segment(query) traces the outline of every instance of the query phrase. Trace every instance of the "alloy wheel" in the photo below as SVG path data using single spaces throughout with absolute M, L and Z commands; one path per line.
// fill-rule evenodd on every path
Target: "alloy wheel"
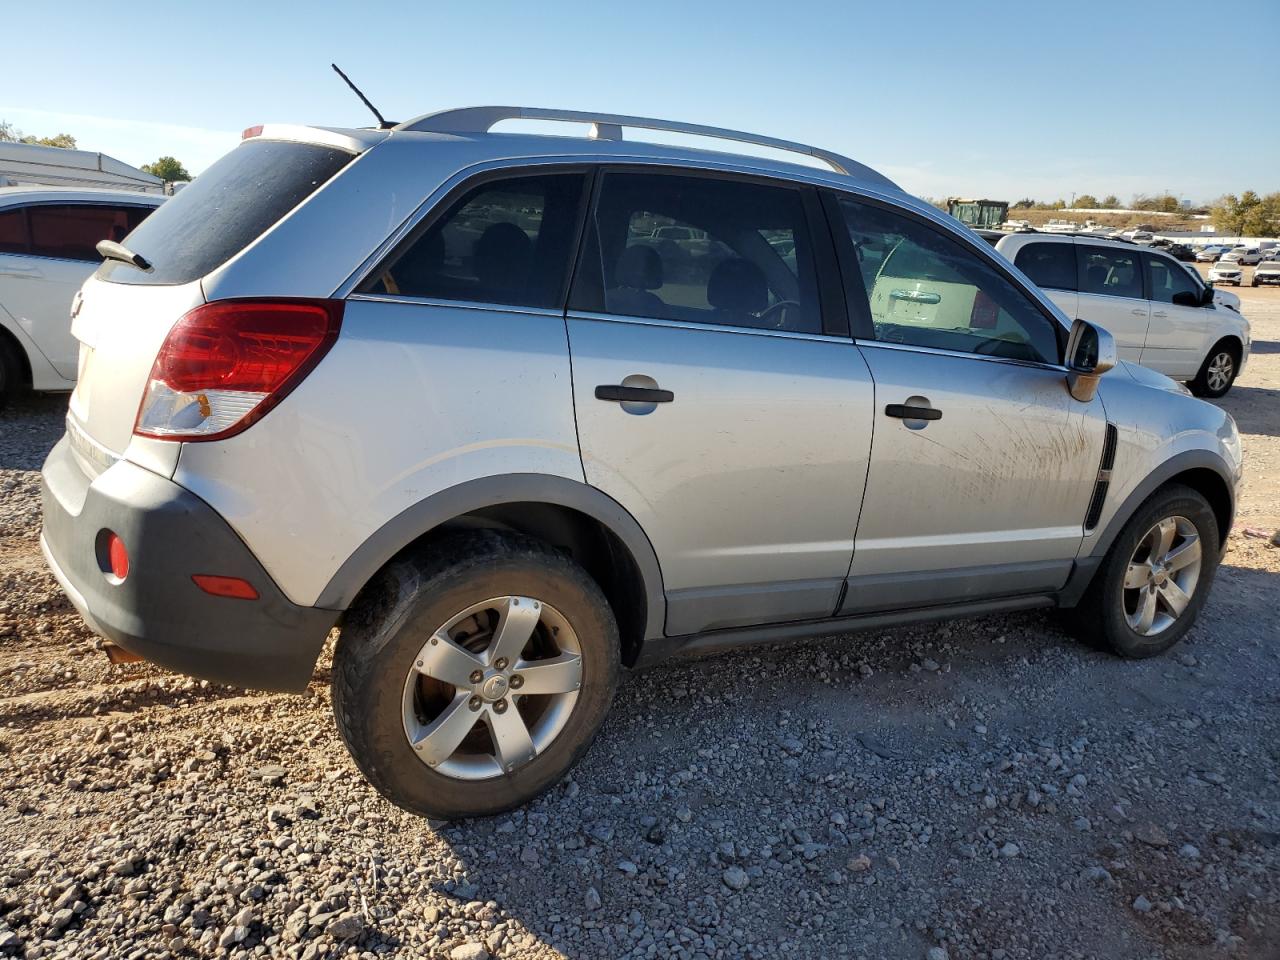
M 1230 384 L 1234 369 L 1234 359 L 1230 352 L 1222 351 L 1212 357 L 1207 368 L 1206 381 L 1210 389 L 1216 392 L 1224 389 Z
M 482 780 L 511 773 L 544 752 L 567 725 L 582 684 L 582 652 L 577 636 L 566 618 L 551 606 L 531 597 L 505 596 L 482 601 L 457 613 L 433 632 L 416 655 L 405 682 L 403 696 L 403 724 L 406 737 L 420 760 L 437 772 L 460 780 Z
M 1140 540 L 1127 566 L 1122 595 L 1125 618 L 1131 629 L 1142 636 L 1154 636 L 1171 627 L 1189 606 L 1199 579 L 1202 562 L 1201 541 L 1195 525 L 1184 516 L 1161 518 Z

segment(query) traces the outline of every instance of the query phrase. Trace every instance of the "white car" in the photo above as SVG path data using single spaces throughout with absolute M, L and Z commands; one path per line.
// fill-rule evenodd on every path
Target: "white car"
M 1265 260 L 1255 268 L 1251 282 L 1251 287 L 1257 287 L 1263 284 L 1280 284 L 1280 261 L 1272 260 Z
M 1038 235 L 1006 236 L 995 248 L 1045 291 L 1068 317 L 1083 319 L 1104 327 L 1114 336 L 1120 358 L 1137 363 L 1187 383 L 1195 394 L 1212 398 L 1225 394 L 1246 362 L 1250 346 L 1249 323 L 1238 310 L 1239 299 L 1216 293 L 1191 270 L 1160 249 L 1094 238 Z M 1239 264 L 1227 264 L 1236 273 L 1226 282 L 1239 283 Z
M 164 196 L 122 190 L 13 187 L 0 189 L 0 399 L 23 386 L 39 391 L 69 391 L 75 386 L 79 343 L 72 337 L 70 312 L 75 294 L 102 261 L 94 246 L 103 239 L 120 241 L 165 200 Z
M 1237 286 L 1241 285 L 1243 277 L 1243 270 L 1240 262 L 1228 260 L 1224 259 L 1213 265 L 1208 272 L 1208 279 L 1214 283 L 1227 283 Z
M 1211 245 L 1202 248 L 1196 253 L 1196 262 L 1216 262 L 1218 259 L 1231 248 L 1221 245 Z
M 1264 258 L 1261 250 L 1257 248 L 1236 247 L 1224 254 L 1222 258 L 1223 261 L 1232 262 L 1245 265 L 1253 265 L 1258 263 Z

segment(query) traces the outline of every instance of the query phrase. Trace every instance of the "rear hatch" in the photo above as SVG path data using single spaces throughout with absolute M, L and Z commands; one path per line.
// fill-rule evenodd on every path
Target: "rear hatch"
M 71 430 L 85 434 L 97 445 L 118 458 L 129 444 L 140 403 L 157 353 L 174 324 L 188 311 L 205 301 L 201 280 L 243 252 L 354 159 L 355 152 L 328 144 L 256 137 L 240 144 L 152 214 L 121 242 L 151 265 L 147 271 L 117 260 L 107 260 L 83 288 L 73 309 L 72 334 L 80 341 L 79 378 L 70 406 Z

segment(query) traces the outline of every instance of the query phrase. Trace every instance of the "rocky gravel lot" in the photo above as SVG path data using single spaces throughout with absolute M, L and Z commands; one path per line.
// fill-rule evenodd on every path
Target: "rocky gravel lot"
M 1211 603 L 1190 638 L 1163 659 L 1126 663 L 1075 644 L 1047 614 L 1007 616 L 747 651 L 661 667 L 627 680 L 601 738 L 571 778 L 529 808 L 495 819 L 446 826 L 417 819 L 386 804 L 359 777 L 339 742 L 329 710 L 327 661 L 304 697 L 249 693 L 170 675 L 144 664 L 111 667 L 45 570 L 38 547 L 38 464 L 60 433 L 65 398 L 32 398 L 0 415 L 0 956 L 87 958 L 195 957 L 668 958 L 1278 958 L 1280 950 L 1280 549 L 1254 534 L 1280 528 L 1280 291 L 1240 291 L 1254 325 L 1255 353 L 1240 384 L 1225 401 L 1244 431 L 1250 484 Z

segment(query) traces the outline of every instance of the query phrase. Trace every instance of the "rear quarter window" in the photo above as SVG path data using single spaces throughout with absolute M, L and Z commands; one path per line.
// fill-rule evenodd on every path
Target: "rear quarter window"
M 1041 288 L 1075 291 L 1077 286 L 1077 267 L 1073 243 L 1032 242 L 1020 248 L 1015 257 L 1015 265 Z
M 221 266 L 273 226 L 355 158 L 350 153 L 315 144 L 250 139 L 239 145 L 157 210 L 122 241 L 126 247 L 152 263 L 152 271 L 143 271 L 117 261 L 105 261 L 95 276 L 112 282 L 136 284 L 183 284 L 202 277 Z

